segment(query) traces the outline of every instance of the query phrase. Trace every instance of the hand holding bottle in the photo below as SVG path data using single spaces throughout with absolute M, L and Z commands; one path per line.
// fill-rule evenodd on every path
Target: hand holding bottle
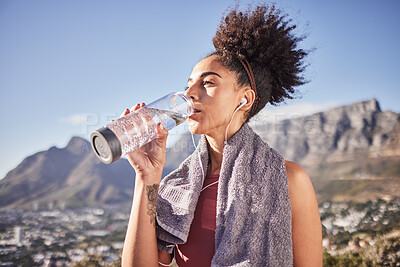
M 157 131 L 160 131 L 159 124 L 162 124 L 164 129 L 169 130 L 184 122 L 194 111 L 193 101 L 182 92 L 173 92 L 147 105 L 136 105 L 132 110 L 128 110 L 117 120 L 93 132 L 90 137 L 93 150 L 98 158 L 104 163 L 109 164 L 127 154 L 159 137 Z
M 157 123 L 156 128 L 157 138 L 154 140 L 134 150 L 126 155 L 126 157 L 132 166 L 135 170 L 137 175 L 146 176 L 156 173 L 161 175 L 165 162 L 166 146 L 166 142 L 168 134 L 168 130 L 163 127 L 161 123 Z M 123 117 L 129 114 L 129 113 L 145 106 L 145 103 L 135 105 L 132 110 L 127 109 L 120 117 Z

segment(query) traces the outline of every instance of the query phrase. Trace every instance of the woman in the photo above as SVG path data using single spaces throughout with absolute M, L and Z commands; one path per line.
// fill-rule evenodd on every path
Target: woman
M 169 266 L 174 255 L 179 266 L 322 266 L 322 242 L 321 227 L 316 198 L 310 179 L 297 163 L 285 161 L 279 153 L 264 143 L 246 123 L 268 103 L 275 104 L 293 96 L 294 87 L 303 84 L 302 71 L 302 59 L 308 54 L 295 46 L 301 40 L 292 34 L 293 29 L 275 7 L 259 6 L 254 10 L 243 13 L 233 10 L 223 20 L 213 40 L 216 51 L 199 62 L 194 68 L 189 78 L 186 93 L 194 102 L 195 112 L 188 120 L 191 133 L 203 135 L 196 150 L 180 167 L 161 181 L 161 176 L 165 161 L 165 146 L 168 133 L 161 125 L 157 126 L 158 139 L 126 156 L 136 172 L 134 198 L 122 256 L 123 266 Z M 135 106 L 133 110 L 143 107 L 143 103 Z M 126 110 L 124 116 L 131 111 Z

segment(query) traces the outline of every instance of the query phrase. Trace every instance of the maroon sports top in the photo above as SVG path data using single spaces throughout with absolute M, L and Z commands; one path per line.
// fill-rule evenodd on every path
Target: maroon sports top
M 218 183 L 215 183 L 219 178 L 219 174 L 206 176 L 204 183 L 203 188 L 208 185 L 213 184 L 202 191 L 199 197 L 194 216 L 190 229 L 187 242 L 181 245 L 176 245 L 175 250 L 175 256 L 177 264 L 181 267 L 190 266 L 190 267 L 203 266 L 210 266 L 215 250 L 216 211 Z

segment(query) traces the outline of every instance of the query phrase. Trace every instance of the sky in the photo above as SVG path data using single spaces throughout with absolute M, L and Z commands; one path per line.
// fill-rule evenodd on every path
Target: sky
M 0 134 L 0 179 L 19 164 L 25 157 L 54 146 L 65 147 L 73 135 L 89 139 L 91 132 L 117 118 L 123 110 L 141 102 L 149 102 L 174 91 L 182 91 L 195 64 L 213 50 L 212 39 L 224 12 L 236 5 L 245 10 L 249 4 L 256 5 L 258 1 L 203 0 L 199 1 L 137 1 L 107 0 L 0 0 L 0 113 L 3 125 Z M 279 0 L 274 2 L 298 25 L 296 33 L 309 36 L 299 46 L 304 49 L 314 49 L 307 59 L 308 68 L 305 74 L 310 83 L 298 88 L 299 93 L 296 99 L 286 101 L 275 110 L 288 116 L 292 113 L 305 115 L 333 107 L 374 98 L 378 100 L 382 109 L 399 112 L 400 53 L 398 48 L 400 43 L 400 1 L 396 0 Z M 170 131 L 169 144 L 179 136 L 182 128 Z

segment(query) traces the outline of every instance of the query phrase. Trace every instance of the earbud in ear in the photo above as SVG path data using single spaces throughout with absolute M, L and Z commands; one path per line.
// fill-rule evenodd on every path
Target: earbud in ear
M 236 108 L 235 112 L 241 108 L 247 103 L 247 99 L 245 98 L 241 98 L 241 102 L 239 106 Z

